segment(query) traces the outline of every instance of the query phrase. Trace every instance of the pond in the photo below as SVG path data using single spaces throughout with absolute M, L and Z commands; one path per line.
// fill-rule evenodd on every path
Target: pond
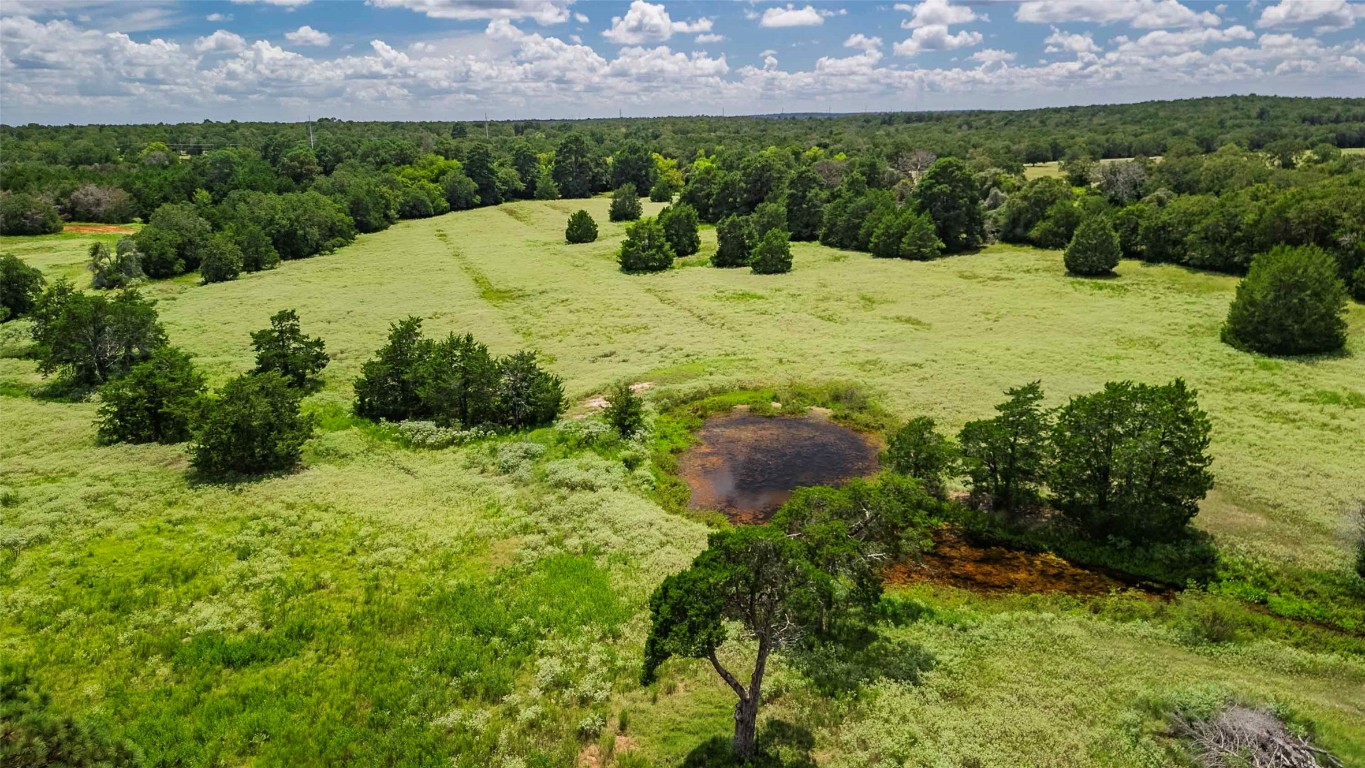
M 878 468 L 878 445 L 869 437 L 831 421 L 824 412 L 814 411 L 803 417 L 770 417 L 754 415 L 739 409 L 730 413 L 709 417 L 697 433 L 698 443 L 686 451 L 679 461 L 679 474 L 691 489 L 690 507 L 697 509 L 716 509 L 737 523 L 753 524 L 766 522 L 798 487 L 839 484 L 851 478 L 874 474 Z

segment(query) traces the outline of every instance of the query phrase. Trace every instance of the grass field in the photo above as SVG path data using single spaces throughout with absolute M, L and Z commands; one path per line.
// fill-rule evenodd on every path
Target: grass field
M 566 454 L 552 429 L 457 451 L 406 450 L 346 416 L 351 381 L 398 317 L 423 315 L 429 334 L 471 331 L 498 353 L 536 348 L 578 402 L 617 380 L 648 381 L 664 394 L 761 384 L 854 382 L 899 417 L 929 413 L 950 429 L 987 414 L 1006 387 L 1041 379 L 1052 404 L 1118 379 L 1190 381 L 1213 420 L 1216 487 L 1196 520 L 1227 548 L 1278 565 L 1344 571 L 1348 506 L 1365 493 L 1360 436 L 1365 433 L 1365 307 L 1352 305 L 1350 354 L 1333 359 L 1277 360 L 1238 353 L 1216 339 L 1236 278 L 1126 262 L 1109 281 L 1067 278 L 1058 253 L 995 245 L 978 254 L 913 264 L 797 244 L 792 274 L 770 277 L 704 267 L 715 233 L 703 231 L 703 254 L 662 275 L 622 276 L 613 259 L 623 228 L 606 222 L 607 199 L 510 204 L 400 224 L 338 252 L 206 287 L 189 277 L 151 285 L 172 342 L 194 353 L 215 384 L 251 366 L 249 335 L 279 309 L 294 308 L 332 354 L 325 388 L 307 403 L 324 421 L 299 473 L 231 487 L 190 483 L 184 446 L 95 446 L 91 422 L 97 406 L 26 397 L 39 382 L 11 323 L 0 340 L 0 471 L 0 649 L 29 665 L 60 707 L 136 740 L 154 764 L 293 764 L 360 763 L 492 765 L 572 764 L 586 743 L 607 751 L 622 709 L 630 721 L 617 746 L 672 765 L 706 738 L 727 732 L 731 700 L 707 668 L 673 663 L 656 691 L 635 686 L 649 590 L 703 546 L 706 529 L 649 501 L 646 480 L 598 458 Z M 1365 762 L 1365 667 L 1358 658 L 1261 641 L 1228 647 L 1193 644 L 1166 624 L 1101 620 L 1067 599 L 958 600 L 951 593 L 911 592 L 934 609 L 932 618 L 898 630 L 940 659 L 921 687 L 882 686 L 855 701 L 818 699 L 781 668 L 771 713 L 813 731 L 815 757 L 832 765 L 1139 765 L 1172 764 L 1151 715 L 1163 701 L 1229 695 L 1276 703 L 1316 724 L 1325 744 Z M 0 240 L 0 246 L 55 275 L 80 276 L 90 234 Z M 598 244 L 564 246 L 564 219 L 586 206 L 603 229 Z

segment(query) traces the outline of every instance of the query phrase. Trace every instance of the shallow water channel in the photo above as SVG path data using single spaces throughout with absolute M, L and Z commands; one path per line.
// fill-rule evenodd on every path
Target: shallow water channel
M 873 474 L 878 469 L 878 447 L 872 438 L 835 423 L 818 411 L 802 417 L 766 417 L 739 410 L 709 417 L 697 433 L 698 442 L 681 456 L 678 472 L 691 489 L 690 507 L 718 510 L 737 523 L 765 523 L 798 487 L 839 484 L 851 478 Z

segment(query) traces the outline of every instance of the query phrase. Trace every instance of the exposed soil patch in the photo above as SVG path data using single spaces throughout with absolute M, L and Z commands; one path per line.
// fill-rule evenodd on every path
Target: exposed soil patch
M 114 225 L 70 224 L 63 225 L 63 232 L 105 234 L 134 234 L 136 230 L 126 226 Z
M 1080 596 L 1096 596 L 1135 587 L 1107 574 L 1086 569 L 1050 553 L 1032 553 L 994 546 L 984 547 L 973 545 L 952 529 L 942 528 L 934 535 L 935 545 L 932 551 L 924 554 L 919 562 L 899 563 L 886 570 L 885 579 L 888 584 L 925 583 L 956 587 L 980 593 L 1037 593 L 1060 592 Z
M 695 509 L 715 509 L 740 524 L 759 524 L 767 521 L 797 487 L 838 484 L 854 477 L 870 475 L 878 469 L 878 448 L 871 438 L 831 421 L 825 413 L 815 412 L 803 417 L 764 417 L 740 410 L 708 418 L 696 434 L 699 442 L 681 456 L 677 470 L 691 490 L 690 506 Z

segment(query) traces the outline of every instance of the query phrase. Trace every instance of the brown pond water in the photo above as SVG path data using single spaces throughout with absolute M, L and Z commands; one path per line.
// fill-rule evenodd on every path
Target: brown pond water
M 697 509 L 716 509 L 738 524 L 765 523 L 799 486 L 837 485 L 851 478 L 873 474 L 878 470 L 878 447 L 871 438 L 833 422 L 818 411 L 803 417 L 765 417 L 738 410 L 707 418 L 697 433 L 698 442 L 681 456 L 678 471 L 691 490 L 690 507 Z

